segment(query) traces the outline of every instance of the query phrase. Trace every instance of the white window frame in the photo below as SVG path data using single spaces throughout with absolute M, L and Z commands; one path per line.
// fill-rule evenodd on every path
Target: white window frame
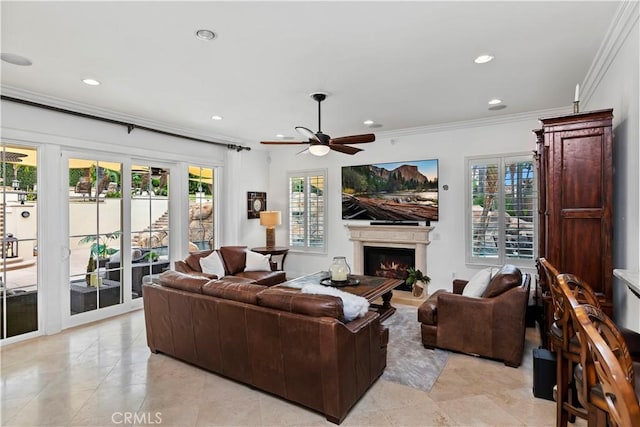
M 522 267 L 535 268 L 535 262 L 538 252 L 538 176 L 538 172 L 533 154 L 527 152 L 500 154 L 483 156 L 465 157 L 465 251 L 467 264 L 477 266 L 501 266 L 507 263 Z M 505 209 L 505 187 L 504 172 L 506 163 L 513 160 L 520 161 L 531 161 L 533 165 L 533 190 L 534 194 L 532 210 L 533 228 L 533 254 L 532 259 L 524 259 L 510 258 L 506 257 Z M 486 257 L 474 256 L 472 251 L 473 235 L 472 188 L 473 184 L 471 175 L 472 165 L 498 164 L 499 173 L 498 204 L 502 208 L 498 210 L 498 252 L 496 257 Z
M 327 194 L 327 169 L 316 169 L 310 170 L 288 172 L 286 181 L 287 191 L 287 242 L 291 251 L 296 251 L 314 253 L 326 253 L 328 232 L 327 203 L 328 199 Z M 292 213 L 291 198 L 291 190 L 290 183 L 292 178 L 305 178 L 305 187 L 308 188 L 309 184 L 309 178 L 318 176 L 322 176 L 324 184 L 323 193 L 322 214 L 324 219 L 323 224 L 322 246 L 309 246 L 309 240 L 310 230 L 307 218 L 308 207 L 310 202 L 309 199 L 310 192 L 305 190 L 304 207 L 305 216 L 304 227 L 304 245 L 291 245 L 291 217 Z

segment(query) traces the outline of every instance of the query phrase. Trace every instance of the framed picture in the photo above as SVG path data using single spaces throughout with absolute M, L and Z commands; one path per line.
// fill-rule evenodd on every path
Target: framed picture
M 247 192 L 247 215 L 248 219 L 255 219 L 260 217 L 260 212 L 266 210 L 266 203 L 267 205 L 266 196 L 266 192 Z

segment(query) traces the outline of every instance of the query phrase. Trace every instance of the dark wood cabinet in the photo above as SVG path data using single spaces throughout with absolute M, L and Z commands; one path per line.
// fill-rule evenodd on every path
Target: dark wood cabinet
M 543 129 L 535 130 L 537 145 L 536 155 L 539 181 L 539 224 L 538 243 L 539 255 L 548 259 L 560 272 L 575 274 L 587 282 L 597 293 L 604 311 L 611 316 L 613 312 L 612 273 L 612 208 L 613 186 L 613 156 L 612 109 L 608 109 L 540 119 Z M 544 297 L 547 325 L 551 321 L 552 315 L 549 297 Z M 543 273 L 539 275 L 542 292 L 548 292 Z

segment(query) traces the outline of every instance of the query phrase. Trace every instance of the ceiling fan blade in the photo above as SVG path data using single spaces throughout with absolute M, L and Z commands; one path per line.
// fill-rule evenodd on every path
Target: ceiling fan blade
M 272 145 L 288 145 L 305 144 L 309 144 L 309 142 L 303 141 L 290 141 L 283 140 L 279 141 L 260 141 L 261 144 Z
M 297 131 L 304 136 L 310 140 L 315 140 L 313 141 L 321 142 L 317 136 L 310 130 L 309 129 L 304 127 L 298 126 L 299 127 L 295 127 L 296 131 Z
M 299 155 L 303 153 L 308 152 L 309 148 L 309 147 L 306 148 L 296 153 L 296 155 Z
M 343 153 L 352 155 L 364 150 L 359 148 L 343 145 L 338 145 L 332 144 L 328 146 L 330 149 Z
M 375 134 L 364 134 L 360 135 L 355 135 L 342 137 L 334 138 L 330 140 L 330 144 L 348 144 L 367 143 L 375 141 Z

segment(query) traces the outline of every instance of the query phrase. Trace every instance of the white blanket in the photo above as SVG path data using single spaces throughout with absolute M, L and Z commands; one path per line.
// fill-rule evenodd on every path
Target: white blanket
M 309 294 L 320 294 L 336 296 L 341 298 L 343 302 L 343 311 L 345 319 L 348 322 L 367 313 L 369 307 L 369 303 L 365 298 L 342 291 L 339 290 L 332 287 L 315 284 L 307 284 L 302 287 L 301 292 Z

